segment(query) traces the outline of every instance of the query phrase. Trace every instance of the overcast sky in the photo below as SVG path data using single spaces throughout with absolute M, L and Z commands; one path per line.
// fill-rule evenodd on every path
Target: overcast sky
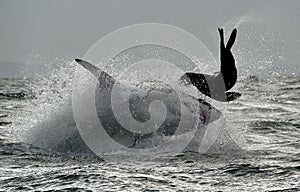
M 83 56 L 90 46 L 101 37 L 121 27 L 137 23 L 152 22 L 164 23 L 174 25 L 182 28 L 190 32 L 200 38 L 206 45 L 209 49 L 216 50 L 217 45 L 213 39 L 211 32 L 212 29 L 222 26 L 231 19 L 237 17 L 241 17 L 253 10 L 263 7 L 270 7 L 275 9 L 282 10 L 278 25 L 284 27 L 289 23 L 295 22 L 292 34 L 296 35 L 300 33 L 299 27 L 300 11 L 300 1 L 258 1 L 224 0 L 203 1 L 197 0 L 193 1 L 157 0 L 113 0 L 101 1 L 83 0 L 79 1 L 71 0 L 28 0 L 24 1 L 14 0 L 0 0 L 0 76 L 10 76 L 16 74 L 19 69 L 21 64 L 30 62 L 32 55 L 43 55 L 47 61 L 56 58 L 71 59 L 75 57 Z M 289 37 L 299 39 L 300 35 Z M 294 17 L 290 20 L 289 21 L 289 17 Z

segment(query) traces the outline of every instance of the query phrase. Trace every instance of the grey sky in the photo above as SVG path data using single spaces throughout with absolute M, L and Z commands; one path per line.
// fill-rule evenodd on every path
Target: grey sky
M 71 59 L 78 56 L 83 56 L 90 46 L 101 37 L 119 28 L 132 24 L 148 22 L 154 22 L 170 24 L 180 27 L 190 32 L 200 38 L 210 50 L 217 51 L 217 45 L 210 32 L 218 27 L 222 26 L 231 19 L 235 17 L 240 17 L 255 9 L 263 7 L 269 7 L 280 10 L 284 10 L 276 21 L 278 26 L 282 26 L 282 30 L 290 26 L 294 27 L 290 33 L 296 36 L 288 37 L 299 40 L 300 27 L 299 22 L 300 14 L 299 10 L 300 1 L 242 1 L 238 0 L 216 1 L 200 1 L 148 0 L 138 0 L 100 1 L 84 0 L 80 1 L 70 0 L 28 0 L 24 1 L 14 0 L 0 0 L 0 76 L 8 76 L 12 75 L 18 71 L 20 66 L 18 64 L 29 62 L 31 55 L 42 54 L 47 59 L 58 58 Z M 298 43 L 296 44 L 297 50 L 299 49 Z M 295 62 L 300 60 L 295 58 Z M 292 17 L 291 21 L 288 17 Z

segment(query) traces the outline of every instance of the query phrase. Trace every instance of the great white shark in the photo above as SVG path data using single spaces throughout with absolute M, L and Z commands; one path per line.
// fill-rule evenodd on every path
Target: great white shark
M 179 125 L 180 116 L 184 115 L 181 111 L 179 100 L 174 90 L 161 90 L 154 92 L 150 92 L 146 95 L 141 96 L 133 94 L 129 97 L 130 109 L 133 117 L 140 122 L 146 122 L 150 119 L 149 106 L 150 103 L 156 100 L 162 100 L 166 106 L 167 112 L 166 118 L 161 126 L 153 132 L 149 133 L 140 134 L 132 132 L 124 128 L 118 122 L 114 115 L 112 108 L 111 97 L 112 89 L 117 80 L 104 71 L 87 61 L 78 58 L 74 60 L 94 75 L 98 80 L 98 88 L 96 91 L 96 98 L 95 103 L 97 111 L 97 114 L 106 131 L 109 136 L 122 145 L 133 148 L 141 148 L 138 144 L 154 135 L 164 135 L 166 136 L 183 133 L 190 130 L 183 130 L 176 133 L 176 129 Z M 234 100 L 241 96 L 241 94 L 236 92 L 227 92 L 235 85 L 237 78 L 237 71 L 234 58 L 231 49 L 235 41 L 237 33 L 236 29 L 233 30 L 227 44 L 224 43 L 224 34 L 223 29 L 218 29 L 221 38 L 220 45 L 220 58 L 221 64 L 220 71 L 215 75 L 187 72 L 179 79 L 186 84 L 191 84 L 197 88 L 201 93 L 215 100 L 223 102 L 225 101 L 229 102 Z M 199 118 L 202 125 L 196 128 L 200 128 L 218 119 L 222 116 L 222 113 L 207 102 L 201 99 L 185 94 L 185 98 L 183 102 L 186 107 L 192 113 L 196 112 L 200 114 Z M 195 101 L 200 109 L 192 109 Z

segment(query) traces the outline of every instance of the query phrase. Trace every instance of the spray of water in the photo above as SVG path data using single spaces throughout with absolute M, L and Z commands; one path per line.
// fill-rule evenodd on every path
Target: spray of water
M 37 73 L 32 84 L 32 93 L 35 98 L 28 104 L 19 116 L 19 120 L 15 123 L 20 127 L 17 131 L 22 133 L 22 139 L 29 143 L 45 148 L 51 148 L 61 150 L 71 150 L 70 146 L 75 143 L 80 143 L 72 111 L 71 100 L 73 78 L 75 73 L 84 70 L 68 60 L 68 62 L 55 62 L 55 66 L 47 64 L 43 66 L 47 72 L 47 76 L 43 73 Z M 288 56 L 285 43 L 281 32 L 276 25 L 265 17 L 262 12 L 253 11 L 240 18 L 235 18 L 229 21 L 225 26 L 225 31 L 237 27 L 239 32 L 237 43 L 233 50 L 235 56 L 240 78 L 242 80 L 249 76 L 258 75 L 258 71 L 263 74 L 281 74 L 288 69 L 285 65 L 288 60 Z M 239 126 L 235 129 L 227 129 L 227 135 L 222 133 L 217 143 L 218 145 L 215 149 L 220 148 L 229 140 L 237 141 L 244 133 L 239 130 L 244 128 Z M 209 65 L 204 65 L 204 60 L 195 56 L 192 61 L 201 65 L 202 69 L 194 69 L 195 71 L 204 70 L 215 64 Z M 82 72 L 82 81 L 89 81 L 85 79 L 92 78 L 87 72 Z M 126 81 L 135 81 L 132 78 Z M 242 88 L 237 85 L 236 89 Z M 213 105 L 219 105 L 217 104 L 212 101 Z M 237 144 L 242 146 L 245 144 Z

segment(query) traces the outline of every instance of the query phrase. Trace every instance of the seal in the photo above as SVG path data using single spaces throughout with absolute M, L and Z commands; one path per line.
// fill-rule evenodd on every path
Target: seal
M 198 73 L 188 72 L 183 75 L 180 79 L 186 83 L 184 84 L 191 84 L 195 86 L 201 93 L 218 101 L 232 101 L 236 99 L 242 95 L 236 92 L 228 92 L 235 84 L 237 80 L 237 70 L 235 64 L 235 60 L 233 55 L 231 49 L 236 39 L 237 33 L 237 29 L 233 29 L 233 30 L 227 43 L 225 47 L 224 40 L 224 33 L 222 28 L 219 28 L 220 42 L 220 60 L 221 64 L 220 71 L 215 75 L 204 74 Z

